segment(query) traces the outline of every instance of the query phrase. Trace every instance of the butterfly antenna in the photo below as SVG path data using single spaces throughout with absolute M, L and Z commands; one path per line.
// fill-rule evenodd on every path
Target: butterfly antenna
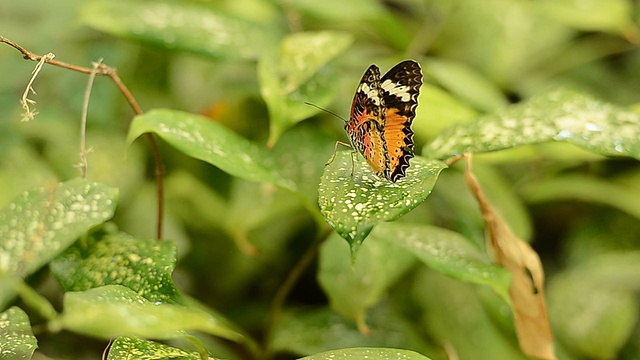
M 303 102 L 307 105 L 314 107 L 320 110 L 335 116 L 340 119 L 344 122 L 347 122 L 347 120 L 341 116 L 331 111 L 318 106 L 312 103 L 304 101 L 306 102 Z

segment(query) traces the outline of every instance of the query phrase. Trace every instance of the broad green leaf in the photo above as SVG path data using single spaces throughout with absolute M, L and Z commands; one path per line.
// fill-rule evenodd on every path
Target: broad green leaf
M 278 171 L 268 152 L 212 120 L 195 114 L 165 109 L 157 109 L 135 117 L 131 125 L 128 136 L 129 144 L 144 133 L 153 132 L 184 153 L 190 156 L 209 163 L 232 175 L 251 181 L 272 183 L 287 189 L 293 189 L 294 186 L 290 180 L 284 178 Z
M 290 353 L 301 356 L 319 353 L 338 348 L 365 347 L 389 347 L 405 349 L 427 354 L 440 354 L 438 347 L 427 343 L 423 334 L 416 328 L 414 323 L 394 310 L 392 305 L 385 301 L 368 311 L 367 317 L 370 333 L 366 335 L 360 332 L 352 321 L 348 320 L 325 307 L 315 309 L 307 308 L 286 312 L 276 327 L 271 348 L 273 352 Z
M 458 97 L 464 100 L 475 108 L 484 112 L 495 110 L 508 104 L 507 100 L 498 87 L 466 64 L 459 62 L 434 58 L 430 58 L 422 62 L 425 72 Z
M 318 280 L 329 300 L 332 308 L 342 315 L 355 321 L 360 328 L 366 328 L 365 319 L 367 310 L 376 304 L 385 293 L 409 267 L 415 264 L 415 258 L 408 252 L 390 242 L 385 242 L 379 237 L 369 239 L 359 250 L 357 260 L 353 263 L 349 254 L 347 244 L 336 234 L 335 234 L 324 242 L 320 250 Z
M 535 74 L 534 70 L 555 59 L 559 53 L 566 49 L 567 43 L 575 37 L 575 31 L 561 24 L 551 21 L 546 17 L 532 10 L 529 1 L 494 0 L 474 1 L 461 1 L 440 0 L 428 2 L 432 7 L 429 13 L 444 13 L 448 16 L 440 21 L 436 36 L 428 51 L 438 54 L 440 58 L 455 60 L 468 64 L 500 87 L 511 88 Z
M 295 182 L 297 190 L 304 198 L 311 212 L 318 217 L 320 221 L 325 222 L 317 210 L 318 187 L 326 159 L 331 156 L 335 145 L 335 137 L 328 134 L 313 123 L 302 123 L 283 134 L 272 150 L 274 156 L 283 174 Z
M 351 22 L 357 20 L 369 20 L 383 15 L 387 11 L 382 4 L 374 1 L 364 0 L 353 0 L 349 1 L 335 0 L 330 0 L 324 1 L 320 7 L 318 2 L 313 0 L 297 0 L 286 4 L 294 9 L 310 15 L 336 21 L 346 21 Z
M 62 252 L 78 238 L 92 227 L 102 223 L 112 217 L 116 204 L 117 190 L 104 184 L 91 182 L 81 179 L 75 179 L 66 182 L 25 192 L 0 210 L 0 274 L 11 273 L 24 277 L 31 274 Z
M 94 28 L 117 36 L 158 46 L 167 49 L 186 51 L 214 57 L 249 59 L 257 59 L 268 49 L 276 45 L 279 33 L 274 26 L 266 26 L 217 11 L 213 7 L 184 3 L 163 1 L 159 2 L 145 1 L 139 2 L 112 1 L 108 2 L 91 2 L 82 8 L 81 21 Z
M 6 148 L 4 147 L 0 150 L 4 154 L 0 160 L 0 189 L 4 189 L 0 192 L 0 206 L 4 206 L 21 193 L 25 189 L 37 187 L 47 183 L 58 182 L 57 177 L 50 167 L 35 150 L 23 145 L 7 144 Z M 22 176 L 28 172 L 29 176 Z
M 548 287 L 549 309 L 550 319 L 554 325 L 554 331 L 559 340 L 576 353 L 586 358 L 616 358 L 617 353 L 632 335 L 640 314 L 638 306 L 637 293 L 640 288 L 640 250 L 626 253 L 613 253 L 595 257 L 552 278 Z
M 173 242 L 148 239 L 138 239 L 121 233 L 109 235 L 98 241 L 90 239 L 91 243 L 72 247 L 51 263 L 51 270 L 65 292 L 74 291 L 82 291 L 106 285 L 123 285 L 135 291 L 147 300 L 156 303 L 170 303 L 183 304 L 182 296 L 171 279 L 171 274 L 175 267 L 177 250 Z
M 305 360 L 343 360 L 360 359 L 383 360 L 429 360 L 429 358 L 425 356 L 415 352 L 402 349 L 380 348 L 352 348 L 346 349 L 332 350 L 324 353 L 313 355 L 301 358 Z
M 16 274 L 0 274 L 0 309 L 5 309 L 13 300 L 16 294 L 18 293 L 19 287 L 22 282 L 22 278 Z
M 148 338 L 167 339 L 184 336 L 186 331 L 200 331 L 235 341 L 243 340 L 243 336 L 234 330 L 221 319 L 198 308 L 178 305 L 152 302 L 147 300 L 131 289 L 118 285 L 107 285 L 80 292 L 69 292 L 65 294 L 63 304 L 64 310 L 58 319 L 51 322 L 50 326 L 53 330 L 64 329 L 88 335 L 106 339 L 122 335 L 137 336 Z
M 411 296 L 413 301 L 420 308 L 415 312 L 422 315 L 418 319 L 428 334 L 438 343 L 447 343 L 456 353 L 459 359 L 525 360 L 530 358 L 522 354 L 515 343 L 515 333 L 499 328 L 487 312 L 477 293 L 477 286 L 452 279 L 432 270 L 426 269 L 417 273 Z
M 153 360 L 171 359 L 198 360 L 202 359 L 197 352 L 188 352 L 184 350 L 155 342 L 135 337 L 124 336 L 116 339 L 109 348 L 107 360 L 126 360 L 130 359 Z
M 392 243 L 409 251 L 428 266 L 441 273 L 457 279 L 476 284 L 480 284 L 489 286 L 506 301 L 509 302 L 509 289 L 511 278 L 508 272 L 502 268 L 492 263 L 490 258 L 480 251 L 461 235 L 452 231 L 432 226 L 395 222 L 381 224 L 374 229 L 370 236 L 371 240 L 380 240 Z
M 544 0 L 527 3 L 542 14 L 557 21 L 581 30 L 594 31 L 605 31 L 617 34 L 621 34 L 624 30 L 628 30 L 632 25 L 633 8 L 631 3 L 625 0 Z
M 336 75 L 325 65 L 344 51 L 354 41 L 349 34 L 331 31 L 305 32 L 294 33 L 284 38 L 278 51 L 274 51 L 262 57 L 258 65 L 258 71 L 261 87 L 260 91 L 269 109 L 270 121 L 270 132 L 269 147 L 273 146 L 284 131 L 296 123 L 318 112 L 317 108 L 306 105 L 304 101 L 309 101 L 319 106 L 326 106 L 338 90 L 333 81 Z
M 351 246 L 352 258 L 364 240 L 376 224 L 383 221 L 392 221 L 402 216 L 423 202 L 430 193 L 435 185 L 439 173 L 446 167 L 444 163 L 419 157 L 412 158 L 406 177 L 394 183 L 376 176 L 365 161 L 360 155 L 352 157 L 350 151 L 343 151 L 337 153 L 333 162 L 325 168 L 319 188 L 319 202 L 321 211 L 326 220 Z
M 537 203 L 568 200 L 573 200 L 584 201 L 602 204 L 610 206 L 626 212 L 640 220 L 640 194 L 637 190 L 629 188 L 613 183 L 609 180 L 603 180 L 592 177 L 573 175 L 571 176 L 564 176 L 542 180 L 523 185 L 520 192 L 525 200 L 530 202 Z
M 31 325 L 28 316 L 24 311 L 17 307 L 12 307 L 4 312 L 0 313 L 0 359 L 15 360 L 22 359 L 26 360 L 30 359 L 37 347 L 37 341 L 31 329 Z
M 622 109 L 580 93 L 563 89 L 559 89 L 535 96 L 526 101 L 490 115 L 484 116 L 472 123 L 457 125 L 447 129 L 423 149 L 423 155 L 434 158 L 444 158 L 470 152 L 485 152 L 506 149 L 523 145 L 552 141 L 565 141 L 605 156 L 630 156 L 640 159 L 640 115 Z
M 416 111 L 416 118 L 413 123 L 413 128 L 417 138 L 431 139 L 435 137 L 444 129 L 453 124 L 458 124 L 463 122 L 468 123 L 477 117 L 477 112 L 470 107 L 454 97 L 440 88 L 425 82 L 422 86 L 418 101 L 418 107 Z

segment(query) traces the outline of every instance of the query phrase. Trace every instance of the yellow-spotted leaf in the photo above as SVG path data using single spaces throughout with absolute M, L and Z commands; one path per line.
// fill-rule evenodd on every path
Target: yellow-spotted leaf
M 327 221 L 351 246 L 352 257 L 377 223 L 384 221 L 392 221 L 407 213 L 425 200 L 434 187 L 439 174 L 446 166 L 443 162 L 416 157 L 411 160 L 411 166 L 408 170 L 406 177 L 394 183 L 375 175 L 361 156 L 352 157 L 350 151 L 343 151 L 337 153 L 334 161 L 326 167 L 319 188 L 319 201 L 321 212 Z

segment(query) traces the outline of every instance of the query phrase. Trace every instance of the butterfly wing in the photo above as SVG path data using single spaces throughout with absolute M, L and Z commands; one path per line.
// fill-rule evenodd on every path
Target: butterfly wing
M 413 156 L 413 132 L 411 128 L 417 106 L 417 100 L 422 82 L 422 72 L 419 64 L 412 60 L 406 60 L 396 65 L 385 74 L 380 81 L 379 93 L 380 103 L 384 105 L 383 109 L 385 122 L 383 136 L 388 154 L 388 165 L 383 176 L 394 182 L 405 176 L 410 160 Z
M 345 123 L 345 129 L 349 136 L 352 146 L 362 154 L 373 170 L 376 175 L 383 177 L 388 170 L 389 157 L 384 137 L 385 119 L 385 115 L 383 99 L 380 95 L 380 72 L 377 66 L 371 65 L 365 72 L 356 90 L 352 105 L 349 122 Z

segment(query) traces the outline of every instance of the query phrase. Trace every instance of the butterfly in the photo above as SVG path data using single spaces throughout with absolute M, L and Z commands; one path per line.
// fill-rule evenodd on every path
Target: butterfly
M 390 181 L 395 182 L 404 177 L 413 157 L 413 133 L 411 125 L 416 114 L 417 100 L 422 82 L 422 74 L 420 65 L 416 61 L 406 60 L 397 64 L 381 77 L 379 68 L 375 65 L 371 65 L 365 72 L 356 90 L 351 109 L 349 121 L 345 121 L 345 129 L 349 137 L 352 147 L 363 155 L 375 174 Z

